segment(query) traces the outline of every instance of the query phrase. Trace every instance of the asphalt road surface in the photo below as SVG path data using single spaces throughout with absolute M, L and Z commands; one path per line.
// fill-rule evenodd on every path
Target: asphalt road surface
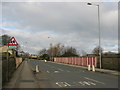
M 29 61 L 28 59 L 29 64 L 34 71 L 35 69 L 35 65 L 39 65 L 40 71 L 40 72 L 36 74 L 35 72 L 36 79 L 39 84 L 41 88 L 118 88 L 118 76 L 111 75 L 97 72 L 88 71 L 79 67 L 70 66 L 66 65 L 60 64 L 49 62 L 47 62 L 35 60 L 30 59 Z

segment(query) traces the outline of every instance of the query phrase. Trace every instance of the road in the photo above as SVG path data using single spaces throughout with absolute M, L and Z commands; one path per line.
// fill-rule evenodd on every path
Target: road
M 49 62 L 45 62 L 43 61 L 33 60 L 32 59 L 28 61 L 29 63 L 29 64 L 33 70 L 35 70 L 35 66 L 36 64 L 39 65 L 40 71 L 39 73 L 35 74 L 37 82 L 38 82 L 41 88 L 118 88 L 118 76 L 111 75 L 97 72 L 88 71 L 79 67 L 76 67 L 60 64 Z

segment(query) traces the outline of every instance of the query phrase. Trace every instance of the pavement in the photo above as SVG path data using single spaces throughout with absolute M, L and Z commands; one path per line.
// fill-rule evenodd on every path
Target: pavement
M 34 76 L 33 72 L 30 68 L 30 66 L 29 66 L 27 61 L 23 61 L 23 62 L 18 68 L 13 75 L 13 76 L 10 80 L 3 88 L 39 88 L 39 84 L 38 86 Z
M 103 69 L 95 68 L 95 72 L 97 72 L 109 74 L 115 75 L 119 76 L 120 74 L 120 72 L 113 70 Z M 75 67 L 79 67 L 87 70 L 89 68 L 87 67 L 81 66 L 68 64 L 61 63 L 51 62 L 52 63 L 61 64 L 71 66 Z M 92 69 L 91 70 L 92 72 Z

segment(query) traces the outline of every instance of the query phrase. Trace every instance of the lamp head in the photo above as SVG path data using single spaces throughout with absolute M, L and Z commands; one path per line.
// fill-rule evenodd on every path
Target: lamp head
M 87 3 L 87 5 L 92 5 L 92 3 Z

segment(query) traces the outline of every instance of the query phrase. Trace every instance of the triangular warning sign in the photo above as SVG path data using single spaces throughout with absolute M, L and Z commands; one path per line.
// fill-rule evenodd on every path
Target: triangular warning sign
M 17 46 L 18 44 L 15 38 L 13 36 L 8 43 L 8 46 Z

